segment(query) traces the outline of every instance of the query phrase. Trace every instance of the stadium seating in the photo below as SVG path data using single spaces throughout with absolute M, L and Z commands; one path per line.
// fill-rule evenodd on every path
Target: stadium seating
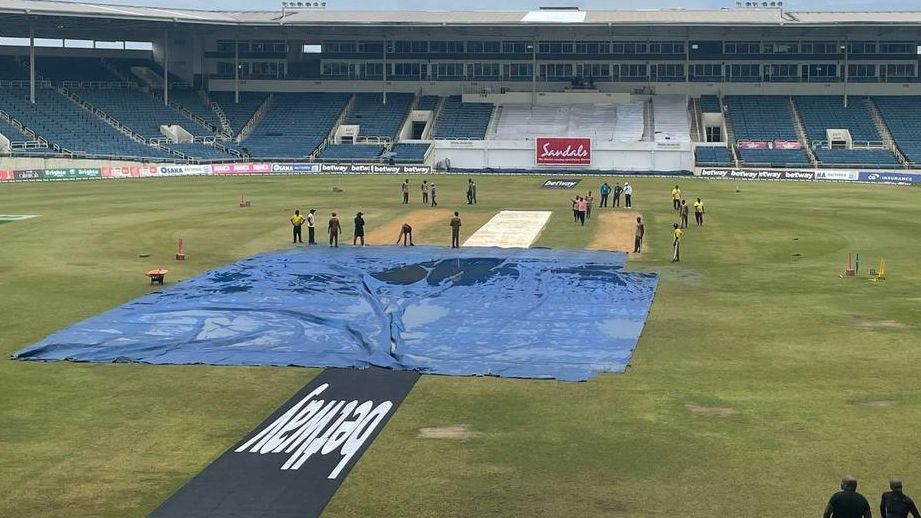
M 812 144 L 817 144 L 827 141 L 826 129 L 845 129 L 849 130 L 852 140 L 856 143 L 860 142 L 881 143 L 882 140 L 875 126 L 870 113 L 862 98 L 852 97 L 845 108 L 842 97 L 834 96 L 798 96 L 794 99 L 807 135 Z
M 169 149 L 180 152 L 186 156 L 197 161 L 210 161 L 231 160 L 239 158 L 213 146 L 200 143 L 188 143 L 186 144 L 166 144 Z
M 392 158 L 395 163 L 419 163 L 423 161 L 427 152 L 430 147 L 430 143 L 399 143 L 393 147 L 392 151 L 396 153 Z
M 699 166 L 733 166 L 733 161 L 728 148 L 723 146 L 700 146 L 695 148 L 695 163 Z
M 853 166 L 878 167 L 896 167 L 900 165 L 897 159 L 888 150 L 882 149 L 827 149 L 819 147 L 814 150 L 817 160 L 824 165 Z
M 889 97 L 875 97 L 873 100 L 876 104 L 896 144 L 908 161 L 915 163 L 921 163 L 921 97 L 911 96 L 893 96 Z
M 655 141 L 690 142 L 690 118 L 688 113 L 686 96 L 681 95 L 658 95 L 653 98 Z
M 720 102 L 718 97 L 714 95 L 704 95 L 700 97 L 700 106 L 702 113 L 719 113 L 723 110 L 721 110 Z
M 16 62 L 16 58 L 12 56 L 0 56 L 0 79 L 5 80 L 29 80 L 29 74 L 27 69 Z
M 284 93 L 275 95 L 271 108 L 249 137 L 241 145 L 254 158 L 260 159 L 283 158 L 301 158 L 312 154 L 325 140 L 352 95 L 342 93 Z
M 793 121 L 788 108 L 788 98 L 781 96 L 729 96 L 725 98 L 728 114 L 735 136 L 736 140 L 767 141 L 779 140 L 788 141 L 798 141 Z
M 228 119 L 234 135 L 238 134 L 245 124 L 251 119 L 253 115 L 265 101 L 269 95 L 268 93 L 246 92 L 241 92 L 239 96 L 239 103 L 235 102 L 235 96 L 234 92 L 212 92 L 208 95 L 212 101 L 218 104 Z
M 0 134 L 2 134 L 13 143 L 19 143 L 31 140 L 29 137 L 21 132 L 16 128 L 5 121 L 0 120 Z
M 435 139 L 470 139 L 481 140 L 485 137 L 494 107 L 492 103 L 463 103 L 461 96 L 452 96 L 447 98 L 444 107 L 437 120 L 434 135 Z
M 440 98 L 439 96 L 429 95 L 425 95 L 420 98 L 418 103 L 416 109 L 421 110 L 428 110 L 432 111 L 436 109 Z
M 220 121 L 215 112 L 202 99 L 196 91 L 183 88 L 176 88 L 169 91 L 169 100 L 181 106 L 186 109 L 191 113 L 199 117 L 216 128 L 221 128 Z
M 61 57 L 41 56 L 35 58 L 36 70 L 44 79 L 55 82 L 66 81 L 118 81 L 121 80 L 105 67 L 102 60 L 98 58 L 72 57 Z
M 170 106 L 164 104 L 162 100 L 154 98 L 148 94 L 133 88 L 74 88 L 70 90 L 87 102 L 103 111 L 145 138 L 164 138 L 160 131 L 160 125 L 178 124 L 195 136 L 205 136 L 213 134 L 211 130 L 200 125 L 189 119 Z
M 320 153 L 319 157 L 321 160 L 336 161 L 376 161 L 380 156 L 384 148 L 380 145 L 376 144 L 328 144 Z
M 356 100 L 346 119 L 346 124 L 360 125 L 359 133 L 360 137 L 376 137 L 384 139 L 392 139 L 399 130 L 414 98 L 413 94 L 406 94 L 396 93 L 387 95 L 387 104 L 382 103 L 382 98 L 380 94 L 362 93 L 356 95 Z
M 142 144 L 132 140 L 88 111 L 52 89 L 37 89 L 35 105 L 28 101 L 28 89 L 10 89 L 2 88 L 0 92 L 0 108 L 6 111 L 51 144 L 56 144 L 79 155 L 84 155 L 129 158 L 133 157 L 146 158 L 173 158 L 170 154 L 159 149 Z
M 137 78 L 132 71 L 133 67 L 147 68 L 161 78 L 164 76 L 164 71 L 161 65 L 152 60 L 147 59 L 127 58 L 106 58 L 105 62 L 109 64 L 118 70 L 130 80 L 136 80 Z M 170 79 L 171 83 L 182 82 L 181 78 L 170 72 Z
M 740 157 L 741 161 L 747 165 L 767 166 L 776 167 L 812 167 L 808 157 L 803 150 L 789 149 L 739 149 Z

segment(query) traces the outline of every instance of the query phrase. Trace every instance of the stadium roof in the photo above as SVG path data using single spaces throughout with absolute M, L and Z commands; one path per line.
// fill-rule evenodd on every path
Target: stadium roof
M 582 26 L 668 26 L 673 25 L 706 27 L 753 26 L 767 27 L 776 26 L 808 27 L 813 26 L 872 26 L 889 25 L 906 26 L 921 25 L 921 11 L 887 12 L 868 12 L 785 11 L 778 9 L 731 9 L 709 10 L 657 9 L 606 11 L 594 11 L 545 9 L 533 11 L 452 11 L 448 10 L 394 11 L 361 11 L 314 9 L 275 11 L 223 11 L 146 7 L 38 0 L 3 0 L 0 4 L 0 28 L 23 30 L 23 21 L 60 29 L 89 28 L 93 21 L 119 20 L 133 27 L 151 29 L 168 24 L 175 29 L 185 25 L 205 25 L 267 27 L 287 26 L 291 27 L 388 26 L 430 27 L 435 26 L 469 27 L 498 25 L 519 27 L 538 26 L 573 27 Z

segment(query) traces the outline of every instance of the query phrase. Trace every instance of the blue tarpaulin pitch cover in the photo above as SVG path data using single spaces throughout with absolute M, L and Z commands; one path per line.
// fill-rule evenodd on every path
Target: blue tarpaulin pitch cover
M 600 372 L 622 372 L 630 359 L 647 316 L 657 284 L 656 274 L 624 272 L 625 254 L 597 251 L 530 249 L 403 247 L 327 248 L 323 247 L 262 254 L 222 267 L 138 299 L 60 331 L 12 355 L 19 360 L 125 361 L 158 364 L 285 365 L 320 367 L 365 367 L 369 365 L 447 375 L 478 375 L 585 380 Z

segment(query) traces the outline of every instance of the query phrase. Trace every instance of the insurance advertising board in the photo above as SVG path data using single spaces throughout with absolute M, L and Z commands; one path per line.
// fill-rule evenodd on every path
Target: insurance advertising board
M 536 148 L 536 165 L 556 165 L 569 166 L 578 165 L 585 166 L 591 164 L 591 138 L 565 138 L 539 137 L 535 140 Z

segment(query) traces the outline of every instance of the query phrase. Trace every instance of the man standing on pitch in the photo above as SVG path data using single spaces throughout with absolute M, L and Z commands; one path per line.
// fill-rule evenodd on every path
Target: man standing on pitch
M 593 201 L 594 199 L 591 190 L 590 192 L 589 190 L 588 195 L 585 199 L 586 203 L 586 213 L 585 215 L 587 219 L 590 219 L 593 205 Z
M 473 180 L 470 178 L 468 178 L 468 187 L 466 192 L 467 204 L 472 204 L 473 194 L 472 195 L 473 189 Z
M 477 187 L 476 182 L 471 179 L 470 187 L 471 199 L 473 205 L 477 204 Z
M 316 209 L 310 209 L 307 217 L 308 233 L 308 245 L 316 245 L 315 236 L 315 226 L 316 222 L 315 219 L 315 215 Z
M 611 188 L 607 182 L 605 182 L 601 185 L 600 190 L 601 198 L 600 202 L 599 207 L 607 207 L 608 202 L 608 198 L 611 191 Z
M 302 238 L 302 226 L 306 219 L 300 214 L 299 210 L 295 210 L 294 215 L 290 219 L 293 226 L 293 243 L 303 243 Z
M 701 198 L 697 198 L 697 200 L 694 204 L 695 218 L 697 226 L 703 226 L 704 210 L 704 205 L 701 200 Z
M 675 184 L 675 186 L 671 193 L 673 201 L 673 209 L 677 211 L 680 209 L 681 193 L 679 186 Z
M 910 516 L 914 518 L 921 518 L 921 515 L 912 499 L 907 495 L 903 493 L 903 488 L 901 480 L 890 480 L 890 487 L 891 490 L 883 493 L 880 506 L 880 513 L 882 518 L 908 518 Z
M 681 228 L 685 229 L 688 228 L 689 212 L 689 208 L 687 205 L 686 200 L 682 200 L 679 211 L 680 216 Z
M 459 233 L 461 225 L 462 225 L 461 220 L 457 211 L 455 211 L 454 215 L 450 221 L 450 225 L 452 230 L 452 248 L 459 248 Z
M 402 203 L 407 205 L 409 202 L 409 189 L 410 191 L 409 179 L 406 179 L 402 185 L 401 183 Z
M 683 235 L 683 231 L 679 228 L 679 224 L 675 223 L 673 226 L 673 255 L 672 262 L 680 262 L 680 242 Z
M 429 186 L 427 180 L 424 180 L 421 186 L 421 190 L 422 200 L 423 205 L 427 205 L 429 202 Z
M 641 217 L 637 217 L 636 220 L 635 241 L 634 248 L 634 253 L 641 253 L 642 243 L 645 231 L 645 227 L 642 221 Z
M 626 181 L 623 191 L 625 198 L 625 208 L 632 208 L 632 197 L 633 189 L 631 185 Z M 619 203 L 617 199 L 615 199 L 615 202 Z
M 335 212 L 333 212 L 328 222 L 328 227 L 329 243 L 330 247 L 338 247 L 338 236 L 341 231 L 341 227 L 340 222 Z
M 431 207 L 437 207 L 437 200 L 436 202 L 437 191 L 435 183 L 431 183 Z
M 401 240 L 403 241 L 403 247 L 407 246 L 407 239 L 408 237 L 409 246 L 414 246 L 412 235 L 412 228 L 409 224 L 405 223 L 401 227 L 400 234 L 396 243 L 398 246 Z
M 620 206 L 620 199 L 621 195 L 624 191 L 624 188 L 620 186 L 618 181 L 613 189 L 614 199 L 612 204 L 612 208 Z
M 364 227 L 365 223 L 362 212 L 358 212 L 354 220 L 354 228 L 353 247 L 360 241 L 361 246 L 365 246 L 364 233 Z
M 857 479 L 851 476 L 846 476 L 841 483 L 841 490 L 833 495 L 830 499 L 823 514 L 823 518 L 871 518 L 871 510 L 868 501 L 861 494 L 857 493 Z

